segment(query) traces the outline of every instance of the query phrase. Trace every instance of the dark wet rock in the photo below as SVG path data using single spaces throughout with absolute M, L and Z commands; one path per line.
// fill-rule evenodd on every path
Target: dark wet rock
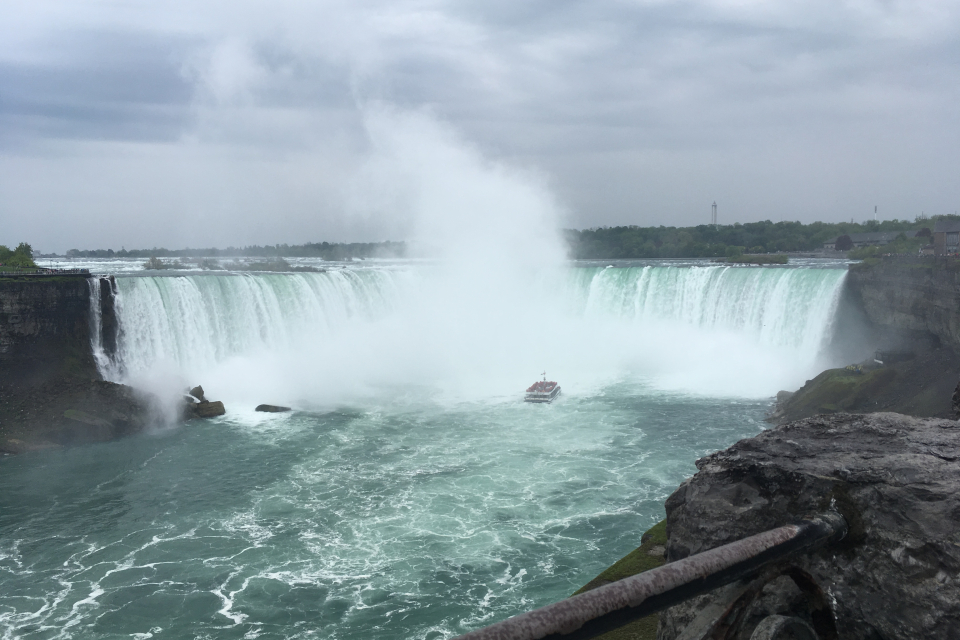
M 951 399 L 951 407 L 953 411 L 954 417 L 960 418 L 960 382 L 955 389 Z
M 266 404 L 261 404 L 256 407 L 255 411 L 259 412 L 263 412 L 278 413 L 291 411 L 290 407 L 279 406 Z
M 62 378 L 78 378 L 90 380 L 99 378 L 91 347 L 90 333 L 91 287 L 86 278 L 81 275 L 45 278 L 13 277 L 0 277 L 0 387 L 7 389 L 20 389 L 31 390 L 45 382 Z
M 161 420 L 160 402 L 156 397 L 127 386 L 105 381 L 63 378 L 48 381 L 33 388 L 0 386 L 0 451 L 16 453 L 50 447 L 108 441 L 141 431 L 149 424 Z
M 210 418 L 220 416 L 225 414 L 225 407 L 221 401 L 203 401 L 191 405 L 187 405 L 187 418 Z
M 778 393 L 776 406 L 768 420 L 774 422 L 792 421 L 820 414 L 888 411 L 921 417 L 953 418 L 955 414 L 950 400 L 960 375 L 960 355 L 945 347 L 921 351 L 912 358 L 881 366 L 871 359 L 851 367 L 826 370 L 807 382 L 794 395 L 784 398 Z
M 189 390 L 189 395 L 195 398 L 200 402 L 205 402 L 204 391 L 201 385 L 199 385 Z
M 795 558 L 793 565 L 808 573 L 822 589 L 834 610 L 839 637 L 848 640 L 870 640 L 904 638 L 960 638 L 960 424 L 951 420 L 914 418 L 898 414 L 878 413 L 866 415 L 839 414 L 812 418 L 780 426 L 697 461 L 699 472 L 681 485 L 667 501 L 667 560 L 672 561 L 764 531 L 835 506 L 847 519 L 851 532 L 840 544 Z M 673 640 L 690 620 L 716 596 L 716 591 L 661 613 L 660 640 Z M 790 579 L 782 576 L 756 614 L 798 615 L 799 604 Z M 759 615 L 750 619 L 754 628 L 761 619 Z

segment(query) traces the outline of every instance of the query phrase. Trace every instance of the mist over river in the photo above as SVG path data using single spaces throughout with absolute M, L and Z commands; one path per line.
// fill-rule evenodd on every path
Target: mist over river
M 794 389 L 828 364 L 842 320 L 843 262 L 806 261 L 785 266 L 733 267 L 693 261 L 579 264 L 479 262 L 473 257 L 463 263 L 384 261 L 345 264 L 309 263 L 327 270 L 319 273 L 143 272 L 135 261 L 73 263 L 117 276 L 118 352 L 100 359 L 104 377 L 149 389 L 172 407 L 186 387 L 198 384 L 228 408 L 224 417 L 178 425 L 161 421 L 150 432 L 116 442 L 0 458 L 0 638 L 447 638 L 565 597 L 638 545 L 641 533 L 664 516 L 662 502 L 694 470 L 696 458 L 760 431 L 772 397 L 781 388 Z M 553 405 L 524 404 L 522 391 L 544 371 L 564 389 Z M 291 414 L 255 413 L 260 403 L 291 405 Z

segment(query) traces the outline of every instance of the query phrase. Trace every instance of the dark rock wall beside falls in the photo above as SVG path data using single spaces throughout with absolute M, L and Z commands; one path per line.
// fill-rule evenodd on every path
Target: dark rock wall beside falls
M 0 278 L 0 453 L 17 453 L 51 447 L 109 440 L 141 430 L 160 412 L 154 398 L 125 386 L 101 380 L 93 354 L 92 331 L 100 331 L 99 337 L 105 352 L 110 356 L 115 349 L 119 328 L 114 311 L 114 283 L 111 278 L 93 279 L 78 275 Z
M 59 377 L 95 379 L 99 378 L 91 347 L 91 289 L 85 276 L 56 276 L 52 277 L 0 277 L 0 384 L 5 388 L 30 388 Z
M 847 281 L 848 291 L 861 308 L 869 321 L 876 329 L 907 337 L 923 338 L 934 337 L 941 345 L 960 352 L 960 260 L 929 257 L 915 259 L 893 258 L 874 260 L 851 266 Z
M 851 531 L 842 543 L 791 559 L 791 565 L 808 573 L 824 592 L 834 615 L 838 637 L 847 640 L 888 640 L 912 638 L 960 639 L 960 424 L 950 420 L 913 418 L 894 413 L 823 415 L 777 427 L 696 462 L 700 472 L 680 486 L 667 502 L 667 560 L 672 561 L 794 521 L 803 516 L 835 507 L 846 517 Z M 658 637 L 662 640 L 674 640 L 710 599 L 719 597 L 716 592 L 662 612 Z M 803 602 L 791 599 L 787 584 L 771 584 L 771 596 L 757 607 L 756 616 L 777 613 L 801 614 Z M 750 638 L 749 627 L 741 637 Z

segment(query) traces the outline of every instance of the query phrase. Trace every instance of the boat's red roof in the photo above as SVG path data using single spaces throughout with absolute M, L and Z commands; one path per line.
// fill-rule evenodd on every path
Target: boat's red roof
M 530 387 L 525 391 L 528 393 L 535 393 L 533 392 L 545 393 L 551 391 L 558 384 L 554 381 L 537 381 Z

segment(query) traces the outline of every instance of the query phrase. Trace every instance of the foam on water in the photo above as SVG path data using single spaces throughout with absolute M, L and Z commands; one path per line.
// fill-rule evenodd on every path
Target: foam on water
M 227 416 L 99 445 L 0 459 L 0 639 L 15 638 L 439 638 L 448 637 L 564 597 L 639 544 L 639 534 L 663 516 L 662 500 L 695 470 L 694 459 L 759 431 L 769 401 L 743 392 L 778 383 L 776 371 L 754 369 L 776 359 L 791 376 L 805 375 L 828 336 L 844 271 L 829 269 L 735 268 L 691 264 L 531 271 L 516 289 L 495 281 L 462 288 L 433 266 L 397 266 L 321 273 L 118 278 L 121 350 L 107 372 L 135 382 L 163 369 L 227 401 Z M 564 386 L 564 395 L 552 405 L 524 405 L 519 396 L 542 365 Z M 255 404 L 290 400 L 302 410 L 287 414 L 256 414 Z M 726 391 L 713 377 L 739 369 L 746 373 Z
M 662 516 L 662 501 L 703 453 L 758 431 L 765 403 L 678 397 L 624 383 L 592 398 L 567 397 L 548 407 L 511 403 L 463 403 L 450 407 L 422 401 L 320 413 L 274 415 L 253 429 L 241 415 L 99 446 L 45 454 L 42 470 L 30 456 L 6 459 L 0 477 L 0 553 L 0 637 L 109 638 L 149 633 L 157 637 L 266 638 L 443 638 L 567 595 L 637 544 L 637 535 Z

